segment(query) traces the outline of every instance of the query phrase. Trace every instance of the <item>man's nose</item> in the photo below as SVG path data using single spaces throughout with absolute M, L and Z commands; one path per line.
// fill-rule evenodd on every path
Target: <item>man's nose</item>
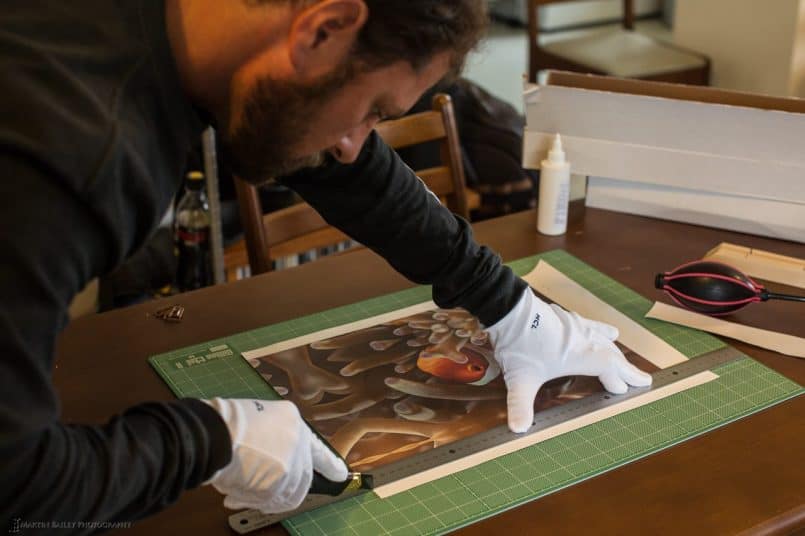
M 373 128 L 376 122 L 375 121 L 362 125 L 352 130 L 341 138 L 329 151 L 334 158 L 340 162 L 346 164 L 352 163 L 357 159 L 363 145 Z

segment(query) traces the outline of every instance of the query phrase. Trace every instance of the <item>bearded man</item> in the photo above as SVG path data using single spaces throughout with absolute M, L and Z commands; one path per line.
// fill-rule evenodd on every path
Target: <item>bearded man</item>
M 346 480 L 347 466 L 310 431 L 291 402 L 189 399 L 138 404 L 100 426 L 62 423 L 52 377 L 54 339 L 67 322 L 67 305 L 89 280 L 112 270 L 145 243 L 176 193 L 187 152 L 207 124 L 215 124 L 237 175 L 252 182 L 278 176 L 333 224 L 378 253 L 410 280 L 433 285 L 433 298 L 440 307 L 465 307 L 488 327 L 508 390 L 509 426 L 522 433 L 532 424 L 534 396 L 544 381 L 570 374 L 596 375 L 613 393 L 650 383 L 650 377 L 629 364 L 614 344 L 617 330 L 543 303 L 491 251 L 475 243 L 468 223 L 448 212 L 372 130 L 377 121 L 404 113 L 432 85 L 460 69 L 466 55 L 481 37 L 485 23 L 483 0 L 80 0 L 76 1 L 6 0 L 0 8 L 0 228 L 0 378 L 0 432 L 1 520 L 130 521 L 161 510 L 187 490 L 209 482 L 224 494 L 227 507 L 254 507 L 270 513 L 292 509 L 305 498 L 315 469 L 331 480 Z

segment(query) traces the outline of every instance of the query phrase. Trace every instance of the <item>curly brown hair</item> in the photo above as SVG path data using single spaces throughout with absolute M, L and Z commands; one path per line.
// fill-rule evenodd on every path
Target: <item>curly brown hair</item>
M 364 68 L 369 70 L 401 60 L 408 62 L 417 70 L 426 64 L 436 54 L 445 51 L 452 51 L 451 62 L 452 74 L 458 74 L 461 70 L 467 55 L 478 43 L 486 30 L 488 20 L 484 0 L 363 0 L 369 10 L 369 18 L 360 33 L 353 51 L 353 58 Z M 277 2 L 289 1 L 294 4 L 314 4 L 320 0 L 250 0 L 254 3 Z

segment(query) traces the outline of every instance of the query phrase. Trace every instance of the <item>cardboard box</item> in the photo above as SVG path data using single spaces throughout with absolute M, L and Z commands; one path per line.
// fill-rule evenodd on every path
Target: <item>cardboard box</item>
M 537 169 L 556 132 L 561 134 L 572 172 L 590 176 L 587 205 L 805 242 L 805 100 L 764 96 L 706 88 L 554 71 L 548 74 L 545 85 L 528 87 L 525 92 L 526 120 L 523 166 Z

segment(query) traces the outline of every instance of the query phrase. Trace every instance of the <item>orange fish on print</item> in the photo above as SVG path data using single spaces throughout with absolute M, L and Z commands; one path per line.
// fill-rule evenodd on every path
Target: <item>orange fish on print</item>
M 416 362 L 417 368 L 435 377 L 447 382 L 480 385 L 484 385 L 499 375 L 500 371 L 496 363 L 485 357 L 483 348 L 471 348 L 466 345 L 456 351 L 446 350 L 436 345 L 420 352 Z

